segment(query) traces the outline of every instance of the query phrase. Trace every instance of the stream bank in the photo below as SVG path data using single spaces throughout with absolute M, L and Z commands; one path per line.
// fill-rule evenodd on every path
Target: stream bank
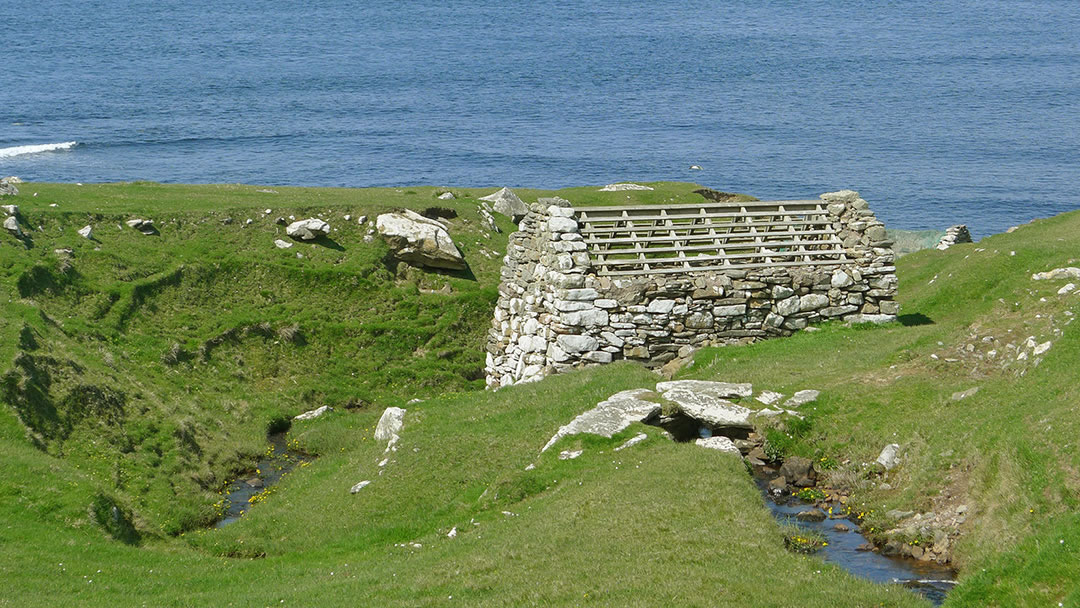
M 780 524 L 793 526 L 824 538 L 824 543 L 815 553 L 824 559 L 837 564 L 855 575 L 883 584 L 899 584 L 924 596 L 936 605 L 943 603 L 947 594 L 955 585 L 956 572 L 946 565 L 905 557 L 884 555 L 863 536 L 857 514 L 837 510 L 820 501 L 807 502 L 789 493 L 778 495 L 770 485 L 772 478 L 759 467 L 755 467 L 754 481 L 762 493 L 765 505 Z
M 863 536 L 861 513 L 848 505 L 850 493 L 820 486 L 821 478 L 814 462 L 800 457 L 770 458 L 766 454 L 764 437 L 746 428 L 711 425 L 680 413 L 655 418 L 651 423 L 664 429 L 677 442 L 691 442 L 710 437 L 726 437 L 738 451 L 762 494 L 765 505 L 781 526 L 792 526 L 807 533 L 801 535 L 802 546 L 792 549 L 801 553 L 814 553 L 860 577 L 884 584 L 898 584 L 925 597 L 936 605 L 943 604 L 947 593 L 956 585 L 956 573 L 948 564 L 948 552 L 936 552 L 932 546 L 908 546 L 892 541 L 881 547 L 875 546 L 869 537 Z
M 268 448 L 259 460 L 254 471 L 235 480 L 227 486 L 222 507 L 222 518 L 216 522 L 215 527 L 220 528 L 238 521 L 250 507 L 262 501 L 273 492 L 273 487 L 285 475 L 294 469 L 312 461 L 314 457 L 303 453 L 287 444 L 287 431 L 268 434 Z

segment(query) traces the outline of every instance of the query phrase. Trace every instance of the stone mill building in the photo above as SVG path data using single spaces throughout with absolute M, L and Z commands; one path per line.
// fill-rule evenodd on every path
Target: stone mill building
M 563 199 L 543 199 L 531 206 L 509 243 L 487 348 L 486 371 L 489 389 L 529 381 L 582 366 L 629 358 L 657 368 L 702 346 L 745 343 L 790 334 L 822 321 L 892 322 L 898 313 L 894 254 L 883 225 L 856 192 L 847 190 L 820 195 L 819 200 L 690 203 L 576 208 Z

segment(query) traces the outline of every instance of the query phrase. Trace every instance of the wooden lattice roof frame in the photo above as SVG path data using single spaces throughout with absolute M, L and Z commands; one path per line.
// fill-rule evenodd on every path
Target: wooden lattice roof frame
M 595 269 L 600 276 L 625 276 L 744 270 L 762 268 L 812 266 L 833 266 L 850 263 L 825 203 L 820 200 L 791 200 L 787 201 L 711 202 L 691 204 L 577 207 L 575 214 Z

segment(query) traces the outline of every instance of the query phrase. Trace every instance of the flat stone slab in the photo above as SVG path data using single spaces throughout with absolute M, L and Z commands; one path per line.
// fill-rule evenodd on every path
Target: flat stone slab
M 641 397 L 653 393 L 648 389 L 633 389 L 614 394 L 606 400 L 598 403 L 596 407 L 579 415 L 569 423 L 561 427 L 540 451 L 545 451 L 563 437 L 585 433 L 609 437 L 623 430 L 633 423 L 647 420 L 659 414 L 661 408 L 660 404 L 645 400 Z
M 663 393 L 675 389 L 686 390 L 708 395 L 723 399 L 743 398 L 752 396 L 753 390 L 751 383 L 732 383 L 712 381 L 692 380 L 663 381 L 656 385 L 656 392 Z
M 681 381 L 662 382 L 657 385 L 657 392 L 662 392 L 664 398 L 675 403 L 683 414 L 710 426 L 722 428 L 728 427 L 752 429 L 754 425 L 749 421 L 753 411 L 748 408 L 733 403 L 727 398 L 748 397 L 752 394 L 752 386 L 748 384 L 735 384 L 719 382 L 685 380 Z
M 773 391 L 766 390 L 761 392 L 755 399 L 766 406 L 771 405 L 781 400 L 784 396 L 783 394 Z
M 784 407 L 791 408 L 796 408 L 802 405 L 814 402 L 820 394 L 820 391 L 816 390 L 800 390 L 784 403 Z
M 615 183 L 613 184 L 609 184 L 599 189 L 600 192 L 635 191 L 650 191 L 655 190 L 651 187 L 633 183 Z
M 722 436 L 714 436 L 712 437 L 695 439 L 695 445 L 709 449 L 712 449 L 735 454 L 736 455 L 742 455 L 730 438 Z

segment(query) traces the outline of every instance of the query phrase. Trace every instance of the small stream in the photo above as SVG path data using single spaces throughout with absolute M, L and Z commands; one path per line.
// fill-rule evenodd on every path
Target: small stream
M 790 524 L 822 534 L 828 544 L 815 553 L 826 560 L 837 564 L 856 575 L 880 583 L 899 584 L 924 596 L 936 605 L 942 604 L 946 595 L 955 585 L 955 571 L 948 567 L 934 562 L 925 562 L 909 558 L 887 557 L 877 552 L 858 550 L 859 546 L 867 542 L 859 532 L 859 525 L 852 520 L 827 518 L 820 522 L 804 521 L 795 519 L 795 515 L 813 506 L 791 496 L 775 498 L 768 493 L 768 478 L 755 475 L 755 481 L 764 496 L 766 505 L 780 524 Z M 836 530 L 834 526 L 841 522 L 852 530 L 845 532 Z
M 220 528 L 239 520 L 250 507 L 259 501 L 259 496 L 266 492 L 286 474 L 303 463 L 311 461 L 314 457 L 288 449 L 285 431 L 268 435 L 269 446 L 257 465 L 255 471 L 234 481 L 228 486 L 224 514 L 215 526 Z
M 814 554 L 845 569 L 857 576 L 882 584 L 898 584 L 922 595 L 936 605 L 942 605 L 946 595 L 955 585 L 956 572 L 946 565 L 904 557 L 886 556 L 874 551 L 858 550 L 869 541 L 861 535 L 859 522 L 845 518 L 829 517 L 819 522 L 795 519 L 798 513 L 814 508 L 813 504 L 807 503 L 785 492 L 779 497 L 769 492 L 769 483 L 776 475 L 776 469 L 771 467 L 754 466 L 753 480 L 763 495 L 766 506 L 781 525 L 791 524 L 801 529 L 820 533 L 828 544 L 817 550 Z M 701 437 L 720 435 L 733 440 L 746 440 L 751 433 L 747 429 L 709 427 L 697 420 L 683 415 L 662 416 L 648 423 L 665 429 L 676 442 L 689 442 Z M 850 531 L 835 530 L 836 524 L 842 522 Z

